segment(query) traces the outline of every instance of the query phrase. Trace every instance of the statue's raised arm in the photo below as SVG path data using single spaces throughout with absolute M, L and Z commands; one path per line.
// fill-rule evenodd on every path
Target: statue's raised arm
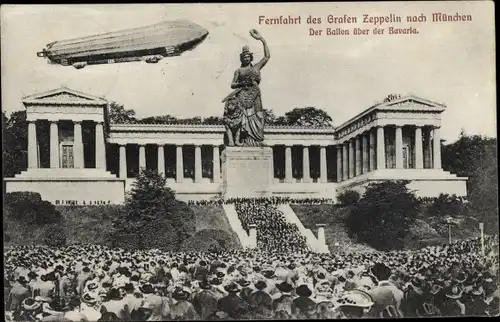
M 253 29 L 251 31 L 250 29 L 250 34 L 254 39 L 259 40 L 262 42 L 264 51 L 264 57 L 257 63 L 254 66 L 259 69 L 259 70 L 263 68 L 269 60 L 270 58 L 270 51 L 266 41 L 263 37 L 257 30 Z

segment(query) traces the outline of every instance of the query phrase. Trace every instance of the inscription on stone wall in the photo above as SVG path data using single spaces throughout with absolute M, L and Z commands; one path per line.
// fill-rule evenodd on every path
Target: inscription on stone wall
M 223 160 L 223 182 L 226 189 L 226 197 L 237 196 L 243 196 L 254 197 L 261 196 L 269 191 L 269 186 L 271 182 L 271 170 L 272 152 L 269 148 L 264 151 L 259 149 L 232 148 L 225 152 Z
M 111 200 L 55 200 L 55 205 L 102 205 L 111 204 Z

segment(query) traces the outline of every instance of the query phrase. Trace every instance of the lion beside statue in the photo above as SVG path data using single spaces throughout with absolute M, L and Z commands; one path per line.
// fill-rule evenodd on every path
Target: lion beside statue
M 240 140 L 241 132 L 243 125 L 243 116 L 244 112 L 243 108 L 239 102 L 236 98 L 229 98 L 225 103 L 223 119 L 226 131 L 229 146 L 243 146 Z

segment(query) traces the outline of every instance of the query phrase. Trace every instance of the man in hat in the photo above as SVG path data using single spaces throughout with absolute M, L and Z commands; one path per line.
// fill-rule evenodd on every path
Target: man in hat
M 85 286 L 88 280 L 92 279 L 92 275 L 89 267 L 85 266 L 86 267 L 83 267 L 81 272 L 77 276 L 77 286 L 76 290 L 78 295 L 83 295 L 84 293 Z M 75 271 L 76 273 L 76 268 Z
M 228 295 L 218 300 L 218 311 L 222 311 L 227 313 L 231 318 L 236 319 L 240 319 L 247 315 L 249 308 L 249 304 L 242 299 L 238 294 L 240 290 L 239 286 L 234 282 L 230 284 L 223 287 L 228 294 Z
M 129 316 L 131 315 L 133 311 L 138 309 L 139 308 L 141 304 L 141 300 L 139 299 L 134 295 L 135 289 L 134 285 L 132 283 L 129 283 L 125 284 L 124 289 L 126 293 L 122 301 L 124 302 L 124 306 L 125 314 Z
M 66 303 L 68 302 L 72 295 L 76 293 L 75 286 L 73 282 L 74 278 L 74 273 L 69 269 L 67 269 L 65 273 L 61 276 L 59 283 L 59 295 L 62 300 Z
M 8 306 L 11 312 L 18 309 L 21 304 L 25 299 L 30 297 L 31 293 L 27 286 L 27 280 L 23 275 L 19 275 L 17 280 L 12 287 L 9 294 L 8 302 Z
M 207 319 L 214 314 L 217 310 L 218 298 L 214 292 L 212 291 L 212 287 L 208 281 L 205 279 L 200 282 L 199 287 L 200 287 L 200 291 L 194 295 L 192 302 L 201 319 Z
M 82 301 L 86 304 L 81 311 L 82 314 L 86 317 L 88 321 L 97 321 L 101 318 L 101 314 L 99 310 L 99 297 L 96 293 L 92 292 L 86 292 L 82 297 Z
M 55 294 L 55 289 L 56 287 L 54 282 L 53 281 L 54 276 L 51 274 L 46 274 L 41 276 L 42 283 L 38 284 L 36 292 L 42 297 L 50 299 L 52 302 L 52 298 Z
M 124 319 L 125 317 L 125 312 L 124 307 L 125 303 L 122 301 L 122 297 L 120 294 L 119 290 L 116 288 L 111 288 L 108 293 L 106 297 L 107 297 L 107 301 L 102 304 L 100 311 L 100 313 L 104 316 L 105 313 L 110 312 L 114 314 L 119 318 L 117 319 Z
M 65 309 L 64 317 L 68 320 L 75 322 L 78 322 L 87 320 L 87 318 L 84 314 L 80 312 L 80 300 L 77 298 L 72 298 L 68 303 L 66 308 Z
M 293 300 L 293 309 L 292 313 L 296 318 L 301 319 L 307 319 L 311 317 L 316 313 L 316 304 L 310 297 L 312 296 L 312 292 L 307 284 L 301 284 L 296 289 L 296 294 L 298 297 Z
M 250 295 L 249 302 L 253 315 L 253 318 L 258 319 L 267 319 L 271 318 L 273 310 L 272 303 L 272 299 L 270 295 L 266 291 L 267 286 L 265 281 L 261 280 L 254 284 L 257 290 Z
M 248 303 L 250 303 L 250 297 L 251 295 L 254 291 L 251 286 L 253 285 L 247 280 L 242 277 L 238 281 L 237 279 L 237 283 L 241 288 L 241 292 L 240 290 L 239 296 Z
M 160 295 L 155 293 L 155 290 L 151 284 L 147 283 L 140 287 L 141 292 L 144 296 L 143 301 L 150 303 L 150 307 L 152 311 L 152 316 L 156 318 L 160 318 L 160 320 L 165 319 L 170 313 L 170 306 L 169 299 Z
M 14 320 L 17 321 L 35 321 L 37 320 L 36 316 L 40 314 L 42 311 L 42 304 L 43 303 L 35 301 L 33 298 L 29 297 L 25 299 L 24 299 L 19 310 L 14 311 Z
M 191 296 L 191 290 L 186 287 L 176 287 L 172 295 L 171 315 L 171 319 L 176 320 L 195 320 L 199 319 L 199 316 L 195 309 L 193 305 L 189 300 Z

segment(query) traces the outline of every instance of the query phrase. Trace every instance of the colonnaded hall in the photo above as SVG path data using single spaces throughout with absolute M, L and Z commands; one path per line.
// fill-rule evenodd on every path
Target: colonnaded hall
M 28 168 L 13 178 L 5 178 L 6 191 L 32 191 L 40 193 L 43 199 L 59 205 L 119 204 L 124 202 L 126 193 L 130 188 L 141 168 L 154 169 L 166 177 L 167 185 L 173 189 L 180 200 L 197 200 L 224 197 L 224 148 L 225 130 L 223 125 L 155 124 L 111 124 L 108 118 L 109 102 L 104 98 L 62 87 L 58 89 L 25 97 L 22 101 L 27 112 L 28 132 Z M 419 197 L 435 197 L 442 193 L 466 196 L 466 179 L 442 170 L 440 128 L 445 105 L 412 95 L 408 95 L 372 106 L 337 127 L 265 126 L 265 147 L 272 149 L 268 195 L 295 198 L 320 197 L 336 199 L 337 194 L 349 189 L 361 191 L 371 182 L 402 179 L 409 180 L 409 186 Z

